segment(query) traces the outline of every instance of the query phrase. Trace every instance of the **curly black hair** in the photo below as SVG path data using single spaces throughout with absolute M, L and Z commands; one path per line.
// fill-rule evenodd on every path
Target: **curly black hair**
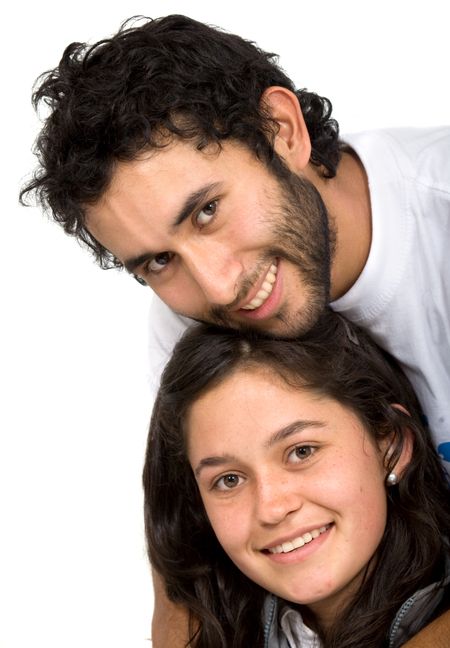
M 44 103 L 50 110 L 34 147 L 40 164 L 32 179 L 21 189 L 20 200 L 25 205 L 25 194 L 34 194 L 37 200 L 67 232 L 89 247 L 102 268 L 121 267 L 122 263 L 91 236 L 85 225 L 85 207 L 96 202 L 109 185 L 116 161 L 132 161 L 141 151 L 164 146 L 172 136 L 192 141 L 199 150 L 209 144 L 230 138 L 244 144 L 278 175 L 283 173 L 283 166 L 273 149 L 274 124 L 261 104 L 262 93 L 270 86 L 279 85 L 297 93 L 312 143 L 311 162 L 321 168 L 325 177 L 334 177 L 339 159 L 338 123 L 331 117 L 331 104 L 329 100 L 305 90 L 296 91 L 292 82 L 276 63 L 276 55 L 262 51 L 254 43 L 181 15 L 172 15 L 156 19 L 137 17 L 127 20 L 113 37 L 90 45 L 74 42 L 67 47 L 57 68 L 38 77 L 33 95 L 35 110 Z

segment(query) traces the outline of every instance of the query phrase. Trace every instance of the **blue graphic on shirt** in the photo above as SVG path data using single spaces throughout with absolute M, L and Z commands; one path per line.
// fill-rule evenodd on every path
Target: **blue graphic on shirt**
M 438 453 L 443 460 L 449 462 L 450 462 L 450 442 L 445 442 L 440 444 L 437 448 Z

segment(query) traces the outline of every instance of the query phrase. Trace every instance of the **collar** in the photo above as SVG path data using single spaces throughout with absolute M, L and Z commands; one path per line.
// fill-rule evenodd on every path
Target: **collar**
M 446 562 L 443 579 L 432 584 L 416 592 L 408 599 L 403 604 L 398 611 L 392 624 L 389 633 L 389 648 L 397 648 L 420 631 L 431 619 L 434 612 L 442 600 L 446 589 L 450 584 L 450 559 L 448 558 Z
M 263 609 L 264 637 L 264 648 L 296 648 L 300 646 L 304 648 L 323 648 L 319 638 L 304 622 L 301 613 L 274 595 L 270 594 L 266 597 Z M 397 648 L 420 631 L 428 623 L 443 597 L 445 590 L 450 584 L 450 559 L 447 559 L 443 579 L 417 591 L 402 604 L 391 625 L 389 632 L 389 648 Z
M 299 645 L 303 648 L 323 648 L 318 636 L 304 622 L 301 613 L 274 595 L 271 594 L 266 597 L 263 610 L 264 632 L 264 648 L 297 648 Z

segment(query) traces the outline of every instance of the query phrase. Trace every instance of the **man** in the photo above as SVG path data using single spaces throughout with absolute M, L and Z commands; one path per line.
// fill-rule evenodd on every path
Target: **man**
M 242 39 L 180 16 L 171 16 L 135 27 L 128 25 L 116 36 L 89 49 L 76 43 L 68 47 L 58 68 L 43 79 L 34 100 L 48 103 L 51 110 L 37 144 L 41 167 L 23 193 L 33 191 L 65 229 L 90 247 L 102 267 L 123 267 L 156 292 L 152 321 L 152 360 L 156 377 L 186 321 L 175 314 L 238 328 L 252 327 L 285 338 L 308 331 L 327 304 L 368 329 L 378 342 L 397 357 L 413 382 L 446 465 L 450 467 L 450 342 L 447 334 L 450 316 L 450 260 L 445 248 L 450 230 L 450 128 L 388 131 L 351 136 L 341 143 L 328 100 L 294 86 L 269 55 Z M 170 624 L 173 637 L 168 634 L 169 617 L 185 619 L 182 609 L 158 607 L 163 598 L 157 592 L 153 642 L 155 647 L 185 645 L 183 622 Z

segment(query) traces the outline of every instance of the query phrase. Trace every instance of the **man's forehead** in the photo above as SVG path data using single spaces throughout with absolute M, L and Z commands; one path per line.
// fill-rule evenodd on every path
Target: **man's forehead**
M 215 143 L 211 143 L 199 148 L 195 141 L 172 138 L 160 148 L 142 151 L 131 161 L 117 161 L 114 166 L 111 183 L 117 183 L 126 178 L 127 182 L 134 177 L 145 176 L 149 174 L 155 175 L 167 173 L 184 173 L 188 174 L 194 169 L 199 169 L 211 167 L 231 167 L 238 162 L 242 164 L 249 164 L 257 166 L 262 165 L 254 153 L 241 143 L 234 140 L 226 140 Z
M 200 190 L 203 185 L 221 181 L 223 176 L 230 178 L 238 178 L 236 171 L 237 166 L 261 166 L 261 162 L 244 146 L 236 142 L 226 141 L 220 146 L 213 144 L 199 150 L 191 141 L 173 140 L 162 148 L 142 152 L 135 159 L 128 161 L 116 161 L 109 184 L 95 204 L 86 207 L 87 220 L 93 224 L 105 209 L 118 208 L 122 202 L 128 209 L 134 200 L 138 206 L 150 198 L 162 203 L 167 209 L 173 203 L 173 209 L 179 208 L 178 201 L 183 200 L 188 193 Z

